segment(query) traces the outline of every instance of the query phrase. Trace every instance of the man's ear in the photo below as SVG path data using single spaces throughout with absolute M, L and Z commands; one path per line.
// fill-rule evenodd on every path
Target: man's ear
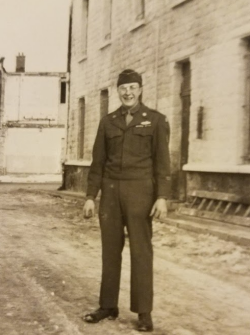
M 141 93 L 139 97 L 139 101 L 141 104 L 142 101 L 143 91 L 141 86 Z

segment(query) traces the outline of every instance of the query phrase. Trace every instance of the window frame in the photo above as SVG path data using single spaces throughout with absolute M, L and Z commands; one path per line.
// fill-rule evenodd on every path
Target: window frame
M 133 5 L 134 9 L 135 19 L 136 22 L 141 21 L 145 19 L 145 13 L 146 5 L 145 0 L 137 0 L 133 0 Z M 140 3 L 138 2 L 140 1 Z
M 81 24 L 80 29 L 81 33 L 80 40 L 81 41 L 80 46 L 80 53 L 82 57 L 81 60 L 83 60 L 85 59 L 87 55 L 88 37 L 89 16 L 89 0 L 81 0 L 81 7 L 82 5 L 80 19 Z
M 134 31 L 143 26 L 146 24 L 146 1 L 144 0 L 141 1 L 141 5 L 137 4 L 139 0 L 131 0 L 130 3 L 131 4 L 130 9 L 132 6 L 133 12 L 132 19 L 132 23 L 130 20 L 131 25 L 128 30 L 131 32 Z M 141 6 L 141 11 L 140 9 Z
M 110 41 L 112 38 L 112 23 L 113 5 L 113 0 L 103 0 L 103 11 L 102 34 L 102 41 L 105 42 Z

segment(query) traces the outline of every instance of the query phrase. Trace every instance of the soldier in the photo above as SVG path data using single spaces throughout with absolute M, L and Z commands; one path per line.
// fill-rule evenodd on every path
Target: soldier
M 83 210 L 86 217 L 94 215 L 95 207 L 94 199 L 101 188 L 101 195 L 99 213 L 102 244 L 102 278 L 99 303 L 101 308 L 84 316 L 85 322 L 96 323 L 105 318 L 114 319 L 119 316 L 118 299 L 120 284 L 122 254 L 125 236 L 124 232 L 125 226 L 128 233 L 131 256 L 131 311 L 138 314 L 138 331 L 153 331 L 153 324 L 151 314 L 153 306 L 153 264 L 152 235 L 152 218 L 164 218 L 167 213 L 166 200 L 169 196 L 170 188 L 170 167 L 168 143 L 168 124 L 162 114 L 145 106 L 141 101 L 142 89 L 142 76 L 133 70 L 128 69 L 119 74 L 117 85 L 117 89 L 121 104 L 117 110 L 103 117 L 100 122 L 93 150 L 93 158 L 88 177 L 87 198 Z

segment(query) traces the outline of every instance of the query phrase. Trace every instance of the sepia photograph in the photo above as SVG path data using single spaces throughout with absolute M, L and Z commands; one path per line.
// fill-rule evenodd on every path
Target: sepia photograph
M 0 335 L 134 335 L 144 333 L 156 335 L 250 335 L 250 48 L 250 1 L 244 0 L 0 0 Z

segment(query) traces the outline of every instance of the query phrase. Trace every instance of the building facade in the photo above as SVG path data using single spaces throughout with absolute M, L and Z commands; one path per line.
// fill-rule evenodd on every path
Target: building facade
M 3 66 L 3 60 L 1 64 L 0 75 L 1 89 L 0 104 L 0 174 L 56 174 L 61 173 L 62 156 L 64 148 L 65 128 L 67 114 L 68 92 L 67 84 L 68 78 L 66 73 L 31 73 L 25 72 L 25 55 L 18 55 L 16 65 L 16 72 L 6 72 Z
M 119 106 L 116 88 L 117 75 L 124 69 L 133 68 L 143 76 L 143 100 L 145 104 L 160 111 L 168 117 L 171 130 L 170 143 L 172 175 L 172 199 L 195 201 L 202 207 L 202 202 L 214 209 L 222 201 L 223 212 L 232 206 L 228 203 L 232 201 L 241 213 L 240 203 L 248 209 L 250 176 L 250 127 L 249 123 L 250 113 L 250 70 L 250 2 L 246 0 L 220 0 L 216 1 L 202 0 L 131 0 L 125 1 L 113 0 L 72 0 L 72 15 L 70 59 L 71 68 L 70 79 L 70 105 L 68 123 L 65 169 L 65 188 L 84 192 L 87 171 L 91 160 L 92 148 L 100 118 L 105 114 L 112 111 Z

